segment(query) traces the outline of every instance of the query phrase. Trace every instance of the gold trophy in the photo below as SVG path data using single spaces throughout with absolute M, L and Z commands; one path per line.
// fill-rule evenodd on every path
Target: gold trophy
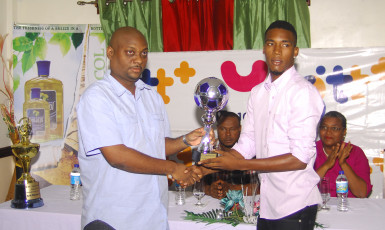
M 204 129 L 206 133 L 197 149 L 194 149 L 192 153 L 192 160 L 196 163 L 202 160 L 213 158 L 217 157 L 217 155 L 213 150 L 209 134 L 212 126 L 215 122 L 215 113 L 225 107 L 229 99 L 229 92 L 224 82 L 217 78 L 213 77 L 209 77 L 200 81 L 197 85 L 194 92 L 194 99 L 198 107 L 204 110 L 205 112 L 201 118 L 204 124 Z
M 43 200 L 40 196 L 40 192 L 39 183 L 30 175 L 31 165 L 31 159 L 36 156 L 39 151 L 40 145 L 35 143 L 31 143 L 30 140 L 32 129 L 31 121 L 26 117 L 20 118 L 18 130 L 20 137 L 20 142 L 11 146 L 13 154 L 21 161 L 23 172 L 21 176 L 17 181 L 15 185 L 15 193 L 14 198 L 11 203 L 12 208 L 22 209 L 35 208 L 40 207 L 44 205 Z

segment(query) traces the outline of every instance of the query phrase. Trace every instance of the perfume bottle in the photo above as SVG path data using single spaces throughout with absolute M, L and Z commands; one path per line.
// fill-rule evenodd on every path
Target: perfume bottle
M 32 124 L 32 136 L 31 141 L 36 142 L 44 142 L 50 140 L 50 106 L 48 102 L 44 100 L 40 99 L 41 93 L 40 88 L 31 88 L 31 98 L 29 101 L 25 101 L 23 105 L 23 116 L 29 118 Z
M 29 101 L 31 97 L 31 88 L 40 88 L 40 98 L 48 102 L 50 107 L 50 140 L 60 139 L 63 138 L 63 85 L 61 81 L 49 76 L 50 66 L 50 61 L 37 61 L 38 77 L 32 79 L 27 81 L 24 88 L 25 92 L 25 101 Z

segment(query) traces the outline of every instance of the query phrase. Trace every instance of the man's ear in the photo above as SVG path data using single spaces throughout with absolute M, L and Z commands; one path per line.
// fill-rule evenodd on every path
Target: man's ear
M 107 52 L 106 53 L 108 58 L 111 59 L 111 58 L 114 54 L 114 51 L 112 47 L 110 46 L 107 47 Z
M 295 47 L 294 54 L 294 58 L 296 58 L 298 56 L 299 52 L 299 48 L 297 47 Z

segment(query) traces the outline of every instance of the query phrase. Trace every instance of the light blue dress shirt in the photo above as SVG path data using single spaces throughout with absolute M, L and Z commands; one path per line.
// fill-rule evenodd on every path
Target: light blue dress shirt
M 159 175 L 139 174 L 127 172 L 113 167 L 106 161 L 100 151 L 101 147 L 123 144 L 140 152 L 155 158 L 165 159 L 165 138 L 170 136 L 169 123 L 163 100 L 157 92 L 140 80 L 136 82 L 135 96 L 111 76 L 108 72 L 102 80 L 96 82 L 88 87 L 82 96 L 77 106 L 79 146 L 79 161 L 83 186 L 82 230 L 87 223 L 97 219 L 104 221 L 116 229 L 122 229 L 161 230 L 168 229 L 167 214 L 168 198 L 167 176 Z

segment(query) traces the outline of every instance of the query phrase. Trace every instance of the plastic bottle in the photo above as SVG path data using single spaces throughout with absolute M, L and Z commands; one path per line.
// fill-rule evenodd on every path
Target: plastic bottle
M 175 200 L 175 204 L 178 205 L 184 205 L 185 203 L 185 188 L 182 188 L 179 184 L 175 183 L 176 191 Z
M 340 171 L 339 174 L 339 175 L 336 180 L 336 190 L 338 199 L 338 203 L 337 210 L 345 212 L 348 211 L 348 198 L 347 200 L 348 194 L 348 181 L 345 175 L 344 176 L 344 171 Z
M 70 196 L 70 200 L 79 200 L 81 195 L 81 185 L 80 174 L 81 176 L 79 165 L 77 164 L 75 164 L 73 169 L 70 174 L 71 176 L 71 185 Z
M 63 138 L 63 85 L 61 81 L 50 76 L 50 61 L 37 61 L 38 77 L 33 78 L 27 81 L 24 86 L 25 102 L 28 102 L 31 98 L 31 88 L 41 88 L 41 98 L 49 103 L 50 107 L 50 140 L 60 139 Z

